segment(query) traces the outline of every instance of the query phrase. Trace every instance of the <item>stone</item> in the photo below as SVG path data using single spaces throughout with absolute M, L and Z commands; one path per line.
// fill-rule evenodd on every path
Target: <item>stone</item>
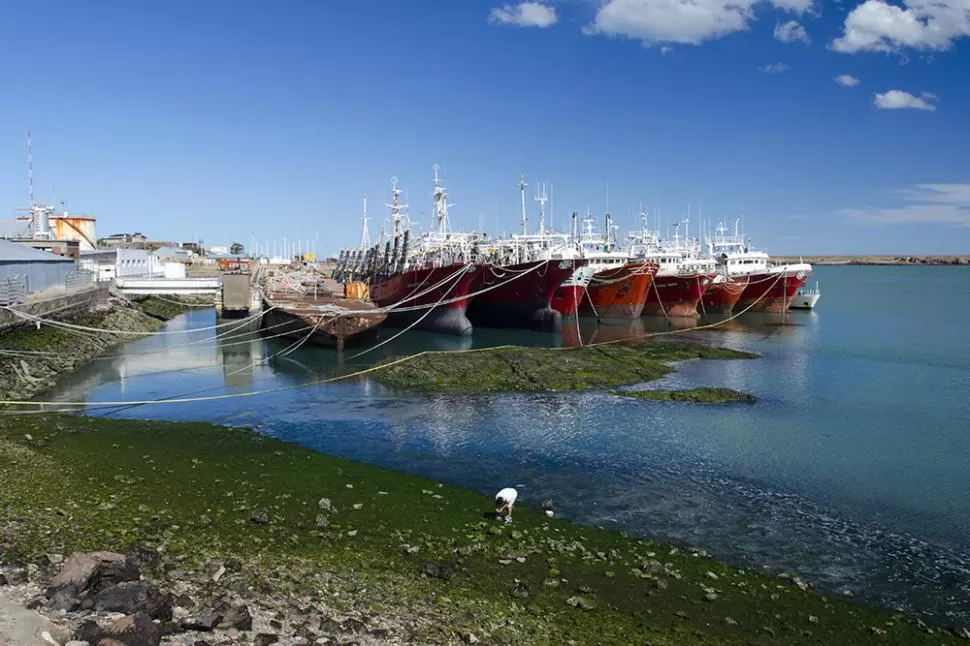
M 49 619 L 45 619 L 40 632 L 46 632 L 59 644 L 65 644 L 73 640 L 74 634 L 73 630 L 70 627 L 54 623 Z
M 318 507 L 323 511 L 328 512 L 332 512 L 332 504 L 330 498 L 321 498 L 318 502 Z
M 161 638 L 161 630 L 159 625 L 155 624 L 147 613 L 139 612 L 132 615 L 126 615 L 103 626 L 93 621 L 86 621 L 77 633 L 81 641 L 102 645 L 105 640 L 114 640 L 126 646 L 159 646 Z
M 160 560 L 160 556 L 159 551 L 140 542 L 135 542 L 129 546 L 125 553 L 129 560 L 139 568 L 146 567 L 152 567 L 158 564 Z
M 706 592 L 704 599 L 709 602 L 712 602 L 717 600 L 718 599 L 718 595 L 714 592 L 708 592 L 707 594 Z
M 240 605 L 238 606 L 233 606 L 226 610 L 222 619 L 219 623 L 219 627 L 226 628 L 233 628 L 242 631 L 251 631 L 253 624 L 253 618 L 247 605 Z
M 572 607 L 584 610 L 592 610 L 596 608 L 596 603 L 591 599 L 582 595 L 575 595 L 567 599 L 566 603 Z
M 272 644 L 278 643 L 279 639 L 278 635 L 270 633 L 259 633 L 254 636 L 253 641 L 254 646 L 269 646 Z
M 90 646 L 89 642 L 85 641 L 71 640 L 62 645 L 65 646 Z
M 166 621 L 172 618 L 173 599 L 171 594 L 164 593 L 155 585 L 146 581 L 131 581 L 113 585 L 102 590 L 93 597 L 94 609 L 100 611 L 109 611 L 130 614 L 137 612 L 146 612 L 154 619 Z
M 454 575 L 454 569 L 449 565 L 442 563 L 426 564 L 423 570 L 425 575 L 432 578 L 436 578 L 444 580 L 450 580 Z
M 16 563 L 6 566 L 0 567 L 0 585 L 20 585 L 28 582 L 29 576 L 27 566 L 21 563 Z
M 666 574 L 666 569 L 663 564 L 656 560 L 650 560 L 643 563 L 640 568 L 644 573 L 652 575 L 659 576 Z
M 205 612 L 189 616 L 181 622 L 181 627 L 186 630 L 192 630 L 206 632 L 212 632 L 223 619 L 223 615 L 212 612 Z
M 970 640 L 970 630 L 965 626 L 957 624 L 952 627 L 953 634 L 962 639 L 966 640 Z
M 136 581 L 141 577 L 138 567 L 124 555 L 112 552 L 101 551 L 88 553 L 74 552 L 48 586 L 48 598 L 52 597 L 59 593 L 76 596 L 85 591 L 96 593 L 113 584 L 130 581 Z
M 258 524 L 268 524 L 270 520 L 267 510 L 263 509 L 256 509 L 251 512 L 249 519 L 251 523 Z

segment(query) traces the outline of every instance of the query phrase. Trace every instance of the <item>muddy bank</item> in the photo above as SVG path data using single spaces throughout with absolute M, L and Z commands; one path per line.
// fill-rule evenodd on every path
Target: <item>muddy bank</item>
M 672 362 L 693 359 L 724 359 L 757 358 L 755 354 L 730 349 L 683 342 L 655 341 L 651 342 L 616 344 L 567 349 L 508 347 L 462 352 L 425 353 L 395 365 L 394 358 L 383 363 L 388 366 L 372 374 L 374 379 L 391 387 L 427 392 L 452 393 L 529 392 L 554 392 L 588 390 L 634 384 L 655 380 L 673 371 Z
M 63 416 L 0 417 L 0 460 L 19 476 L 0 479 L 0 567 L 13 602 L 30 605 L 55 621 L 62 637 L 112 636 L 129 627 L 145 637 L 136 644 L 463 644 L 820 644 L 956 644 L 951 632 L 927 628 L 902 617 L 816 594 L 809 583 L 793 577 L 769 577 L 724 566 L 699 548 L 674 547 L 601 529 L 577 526 L 540 512 L 540 501 L 521 496 L 510 525 L 495 519 L 492 498 L 437 482 L 318 453 L 245 430 L 209 426 Z M 110 564 L 95 577 L 93 558 L 71 554 L 105 549 L 123 556 L 97 557 Z M 73 560 L 77 576 L 63 575 Z
M 24 400 L 55 387 L 58 376 L 120 344 L 159 330 L 168 320 L 187 311 L 189 306 L 172 301 L 149 298 L 134 302 L 110 296 L 105 302 L 65 316 L 54 315 L 49 318 L 65 323 L 91 329 L 73 329 L 52 324 L 42 324 L 39 328 L 30 323 L 0 335 L 0 400 Z M 122 330 L 124 334 L 91 330 Z

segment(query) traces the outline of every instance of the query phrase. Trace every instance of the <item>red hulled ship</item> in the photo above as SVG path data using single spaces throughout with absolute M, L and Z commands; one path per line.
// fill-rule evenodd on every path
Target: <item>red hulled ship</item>
M 417 328 L 443 333 L 461 335 L 471 335 L 473 327 L 466 314 L 469 301 L 467 297 L 481 276 L 482 267 L 471 264 L 453 264 L 447 266 L 409 269 L 372 283 L 370 289 L 371 299 L 382 308 L 393 307 L 387 314 L 387 325 L 395 327 L 407 327 L 413 325 Z
M 811 272 L 811 265 L 804 263 L 793 264 L 771 267 L 765 272 L 750 275 L 748 282 L 736 306 L 739 311 L 744 310 L 766 312 L 783 312 L 788 309 L 795 294 L 805 283 Z
M 718 274 L 706 292 L 702 296 L 700 308 L 703 314 L 724 315 L 730 314 L 747 286 L 749 277 L 744 275 L 731 277 L 722 274 Z
M 710 286 L 716 274 L 710 273 L 681 274 L 675 273 L 662 275 L 658 273 L 653 280 L 652 286 L 648 291 L 646 302 L 643 312 L 644 315 L 655 315 L 671 317 L 694 317 L 699 316 L 697 309 L 699 301 Z
M 746 281 L 744 288 L 733 309 L 739 311 L 785 312 L 799 288 L 803 286 L 812 270 L 811 265 L 806 263 L 779 265 L 772 264 L 766 252 L 749 249 L 740 228 L 740 219 L 735 219 L 733 235 L 726 235 L 727 229 L 724 223 L 719 223 L 714 237 L 708 241 L 711 256 L 716 260 L 719 273 L 727 278 Z
M 505 265 L 484 264 L 474 291 L 478 292 L 468 311 L 468 317 L 473 324 L 489 327 L 524 328 L 545 331 L 560 331 L 562 324 L 562 315 L 551 307 L 552 298 L 557 290 L 585 261 L 580 259 L 563 259 L 559 260 L 537 260 Z

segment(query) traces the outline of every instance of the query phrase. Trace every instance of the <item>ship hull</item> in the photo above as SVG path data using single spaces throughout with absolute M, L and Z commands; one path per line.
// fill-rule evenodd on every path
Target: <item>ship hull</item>
M 655 276 L 647 295 L 646 301 L 642 314 L 652 316 L 681 317 L 699 317 L 697 307 L 700 300 L 713 281 L 715 274 L 687 274 L 677 275 Z
M 382 312 L 366 313 L 341 314 L 332 310 L 322 310 L 318 307 L 323 304 L 339 306 L 355 312 L 375 308 L 372 304 L 361 301 L 346 301 L 342 299 L 323 299 L 310 302 L 278 303 L 278 307 L 268 310 L 262 319 L 265 328 L 272 331 L 273 336 L 291 339 L 315 345 L 333 348 L 340 350 L 347 346 L 361 345 L 374 340 L 378 337 L 380 325 L 387 317 Z
M 701 313 L 709 315 L 727 315 L 731 313 L 741 297 L 748 283 L 748 276 L 738 276 L 732 277 L 722 276 L 723 280 L 715 280 L 703 295 L 700 303 Z
M 587 287 L 579 284 L 572 284 L 568 285 L 565 283 L 557 288 L 551 300 L 551 307 L 565 317 L 575 316 L 578 311 L 579 305 L 585 297 Z
M 565 317 L 576 316 L 580 306 L 585 299 L 588 286 L 592 276 L 591 269 L 586 265 L 575 270 L 555 291 L 551 300 L 551 307 Z
M 482 270 L 480 279 L 475 288 L 478 293 L 468 309 L 468 317 L 472 324 L 485 327 L 516 328 L 559 332 L 562 326 L 562 314 L 551 307 L 551 300 L 559 287 L 583 261 L 577 260 L 543 260 L 502 266 L 486 265 Z
M 599 318 L 640 318 L 645 305 L 648 291 L 657 269 L 656 265 L 647 263 L 635 262 L 601 271 L 594 275 L 586 290 L 588 297 L 580 306 L 579 311 L 581 315 L 593 315 Z
M 466 314 L 469 301 L 467 297 L 479 276 L 482 268 L 474 265 L 449 265 L 451 266 L 420 269 L 411 269 L 373 283 L 370 290 L 372 300 L 381 307 L 396 307 L 387 313 L 386 325 L 390 327 L 408 328 L 412 327 L 440 333 L 464 336 L 472 334 L 473 326 Z
M 788 309 L 796 292 L 803 286 L 811 270 L 807 269 L 785 269 L 777 272 L 769 272 L 749 275 L 748 283 L 735 308 L 739 311 L 776 312 L 783 312 Z

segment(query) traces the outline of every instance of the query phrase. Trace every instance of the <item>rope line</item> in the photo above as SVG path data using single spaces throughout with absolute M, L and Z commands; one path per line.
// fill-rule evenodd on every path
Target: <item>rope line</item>
M 44 411 L 45 413 L 64 412 L 75 412 L 78 407 L 103 407 L 136 406 L 175 403 L 196 403 L 208 401 L 215 401 L 272 394 L 355 378 L 395 366 L 423 356 L 436 354 L 469 353 L 517 348 L 517 346 L 505 344 L 505 345 L 463 350 L 427 350 L 354 372 L 325 379 L 312 381 L 266 389 L 199 397 L 188 397 L 135 401 L 73 402 L 0 400 L 0 405 L 56 406 L 71 407 Z M 590 344 L 582 347 L 597 347 L 661 336 L 667 336 L 716 328 L 737 318 L 750 310 L 767 295 L 771 288 L 782 279 L 780 274 L 773 284 L 748 306 L 741 311 L 721 321 L 702 326 L 649 333 L 643 336 L 635 336 Z M 567 351 L 574 348 L 547 348 L 552 351 Z M 23 414 L 19 410 L 11 414 Z

